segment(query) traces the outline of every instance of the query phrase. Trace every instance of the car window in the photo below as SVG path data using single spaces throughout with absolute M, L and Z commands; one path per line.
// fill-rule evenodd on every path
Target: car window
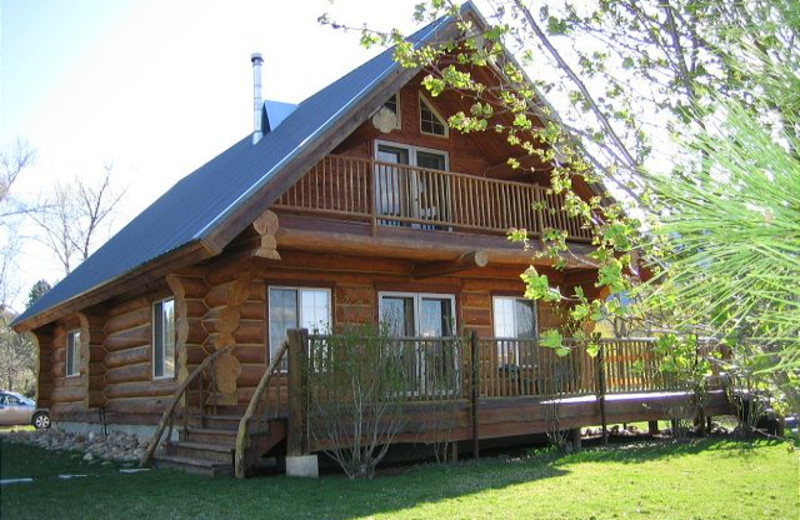
M 20 399 L 22 403 L 26 405 L 33 406 L 35 405 L 35 401 L 34 400 L 24 396 L 21 396 Z
M 17 398 L 13 396 L 7 396 L 7 404 L 10 405 L 18 405 L 20 404 L 20 400 Z
M 0 395 L 0 405 L 6 405 L 8 396 L 4 395 L 6 394 L 1 394 L 3 395 Z

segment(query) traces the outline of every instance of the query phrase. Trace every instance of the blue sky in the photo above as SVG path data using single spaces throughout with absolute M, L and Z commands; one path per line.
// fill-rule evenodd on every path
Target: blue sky
M 17 197 L 35 198 L 56 180 L 67 181 L 77 176 L 89 180 L 103 176 L 103 164 L 113 163 L 114 182 L 128 191 L 111 230 L 118 229 L 180 179 L 252 130 L 252 71 L 249 58 L 252 51 L 264 54 L 263 81 L 265 98 L 297 103 L 374 55 L 379 49 L 367 51 L 358 46 L 358 31 L 347 33 L 318 25 L 317 18 L 325 12 L 356 27 L 368 20 L 373 27 L 411 29 L 414 0 L 384 2 L 357 0 L 296 0 L 292 2 L 273 2 L 262 0 L 137 0 L 0 0 L 0 147 L 19 137 L 26 140 L 38 152 L 35 166 L 24 172 L 15 188 Z M 54 281 L 64 276 L 45 250 L 33 240 L 27 240 L 18 261 L 21 292 L 25 292 L 40 277 Z

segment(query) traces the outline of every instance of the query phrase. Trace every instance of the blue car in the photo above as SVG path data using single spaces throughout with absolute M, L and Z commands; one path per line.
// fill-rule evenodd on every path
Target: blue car
M 14 392 L 6 391 L 0 391 L 0 425 L 4 426 L 19 425 L 32 425 L 38 429 L 48 429 L 51 425 L 51 421 L 47 410 L 37 409 L 36 404 L 33 400 Z

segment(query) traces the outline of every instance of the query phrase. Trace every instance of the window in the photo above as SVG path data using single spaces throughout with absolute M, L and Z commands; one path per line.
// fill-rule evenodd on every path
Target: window
M 420 119 L 420 131 L 424 134 L 446 137 L 448 136 L 448 127 L 444 120 L 426 99 L 421 94 L 419 99 Z
M 153 375 L 154 379 L 171 378 L 175 376 L 175 321 L 174 300 L 170 298 L 155 302 L 153 305 Z
M 331 327 L 331 293 L 330 289 L 285 287 L 270 287 L 269 292 L 269 345 L 270 361 L 274 357 L 280 346 L 287 338 L 287 331 L 291 329 L 302 328 L 308 329 L 310 333 L 327 333 Z M 281 368 L 286 371 L 288 360 L 284 357 Z
M 452 336 L 455 329 L 455 296 L 449 295 L 390 292 L 381 292 L 380 297 L 380 313 L 381 321 L 386 325 L 393 336 L 404 337 L 447 337 Z
M 66 376 L 68 377 L 80 375 L 80 346 L 81 342 L 80 335 L 80 330 L 76 329 L 77 330 L 72 330 L 67 333 L 66 358 Z
M 395 115 L 396 121 L 395 128 L 400 130 L 401 126 L 401 114 L 400 95 L 399 91 L 390 97 L 384 104 L 383 106 L 389 110 Z
M 494 335 L 498 338 L 531 339 L 536 339 L 538 335 L 536 308 L 535 302 L 525 299 L 509 297 L 494 297 L 493 301 L 494 323 Z
M 494 334 L 496 339 L 499 366 L 501 371 L 519 380 L 519 370 L 530 367 L 536 364 L 538 359 L 538 332 L 536 306 L 535 302 L 521 298 L 507 297 L 493 297 Z
M 380 215 L 402 216 L 403 220 L 380 220 L 381 225 L 420 227 L 424 229 L 433 229 L 437 227 L 423 221 L 448 221 L 451 212 L 450 181 L 449 177 L 439 172 L 448 171 L 448 155 L 441 151 L 378 141 L 376 145 L 376 158 L 378 162 L 376 166 L 376 204 Z

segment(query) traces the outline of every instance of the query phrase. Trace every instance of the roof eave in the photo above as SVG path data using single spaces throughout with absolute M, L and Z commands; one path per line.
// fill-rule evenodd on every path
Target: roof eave
M 198 240 L 189 243 L 177 249 L 150 261 L 122 275 L 95 286 L 63 302 L 22 320 L 17 319 L 10 325 L 19 333 L 35 329 L 119 295 L 131 289 L 141 290 L 153 282 L 161 279 L 171 272 L 214 256 L 216 253 L 203 242 Z

